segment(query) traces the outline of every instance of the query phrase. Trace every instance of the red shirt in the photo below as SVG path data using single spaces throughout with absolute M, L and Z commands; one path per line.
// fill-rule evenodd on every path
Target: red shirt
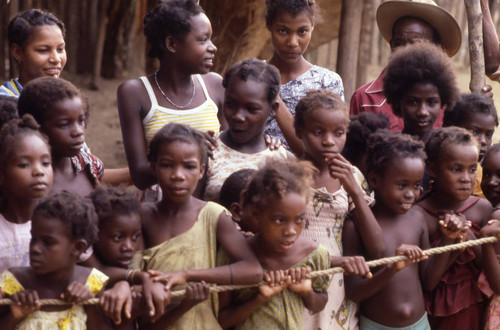
M 391 105 L 387 103 L 386 97 L 383 92 L 383 77 L 386 69 L 384 69 L 373 81 L 366 84 L 357 89 L 352 95 L 350 105 L 350 115 L 355 115 L 364 112 L 383 113 L 389 118 L 390 124 L 390 130 L 393 132 L 401 132 L 404 127 L 404 123 L 403 118 L 397 116 L 393 113 Z M 435 128 L 442 127 L 444 111 L 442 108 L 440 113 L 433 127 Z

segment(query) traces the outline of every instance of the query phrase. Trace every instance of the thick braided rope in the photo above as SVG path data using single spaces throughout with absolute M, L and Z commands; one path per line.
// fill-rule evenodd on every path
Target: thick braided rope
M 445 253 L 470 247 L 497 242 L 500 239 L 496 237 L 486 237 L 479 239 L 466 241 L 464 242 L 424 250 L 423 253 L 428 256 Z M 367 265 L 371 268 L 406 260 L 409 259 L 404 255 L 396 256 L 388 257 L 366 262 Z M 229 285 L 211 286 L 210 291 L 215 293 L 259 286 L 267 283 L 263 281 L 259 283 L 244 285 Z M 335 267 L 330 269 L 315 271 L 311 272 L 310 276 L 311 278 L 345 272 L 342 267 Z M 68 303 L 62 300 L 56 299 L 42 299 L 39 301 L 41 305 L 68 305 Z M 185 290 L 179 290 L 171 292 L 171 298 L 177 298 L 185 295 Z M 83 305 L 97 304 L 100 300 L 97 298 L 93 298 L 81 303 Z M 0 305 L 11 305 L 11 300 L 9 299 L 0 299 Z

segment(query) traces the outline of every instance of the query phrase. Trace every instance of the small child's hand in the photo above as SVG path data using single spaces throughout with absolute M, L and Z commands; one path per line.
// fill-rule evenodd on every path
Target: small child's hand
M 12 300 L 12 304 L 10 305 L 11 311 L 12 316 L 17 320 L 22 320 L 31 313 L 40 309 L 41 305 L 40 304 L 38 295 L 36 290 L 26 290 L 24 291 L 18 292 L 12 295 L 10 298 Z
M 154 282 L 150 279 L 144 279 L 142 286 L 142 295 L 146 302 L 148 313 L 151 318 L 152 322 L 154 322 L 161 317 L 164 313 L 166 308 L 170 302 L 171 298 L 171 294 L 170 290 L 165 290 L 163 283 L 158 282 Z
M 259 286 L 259 290 L 260 294 L 264 299 L 265 301 L 269 301 L 271 297 L 277 294 L 286 288 L 286 276 L 284 270 L 280 270 L 276 271 L 269 271 L 264 273 L 264 280 L 269 284 Z
M 111 289 L 105 291 L 99 301 L 101 307 L 105 314 L 116 324 L 121 324 L 122 318 L 122 311 L 126 318 L 129 319 L 131 318 L 132 303 L 132 295 L 130 286 L 128 282 L 124 281 L 120 281 L 115 284 Z
M 457 214 L 453 212 L 452 213 L 448 212 L 440 215 L 439 218 L 440 230 L 442 234 L 447 238 L 454 241 L 458 238 L 462 242 L 465 238 L 466 233 L 470 226 L 470 221 L 467 221 L 463 214 Z
M 359 185 L 355 179 L 352 169 L 352 165 L 339 153 L 331 156 L 326 159 L 328 165 L 330 176 L 335 179 L 338 179 L 346 191 L 349 195 L 353 195 L 361 189 Z
M 306 294 L 312 291 L 312 282 L 310 278 L 311 268 L 309 267 L 296 267 L 298 268 L 293 268 L 286 271 L 287 279 L 286 284 L 288 289 L 299 294 Z
M 187 281 L 186 277 L 186 273 L 183 271 L 176 271 L 167 273 L 163 273 L 153 270 L 148 270 L 148 272 L 153 278 L 152 277 L 153 282 L 162 282 L 165 286 L 165 290 L 170 290 L 173 286 L 178 285 L 186 284 Z
M 411 245 L 403 244 L 397 248 L 396 251 L 396 255 L 406 255 L 408 258 L 408 260 L 396 262 L 395 266 L 397 270 L 400 270 L 411 264 L 428 258 L 418 246 L 415 245 Z
M 201 281 L 200 283 L 196 283 L 192 284 L 186 286 L 186 294 L 181 303 L 190 308 L 196 305 L 205 300 L 209 297 L 210 289 L 208 285 L 207 285 L 205 281 Z
M 277 150 L 283 145 L 281 140 L 278 138 L 270 136 L 266 134 L 265 136 L 265 140 L 266 144 L 270 150 Z
M 81 283 L 75 281 L 68 285 L 68 286 L 64 292 L 60 296 L 61 299 L 69 303 L 74 304 L 78 304 L 89 299 L 94 297 L 91 291 Z
M 488 221 L 487 225 L 484 226 L 480 231 L 480 236 L 483 237 L 491 237 L 491 236 L 495 237 L 500 238 L 500 220 L 493 219 Z
M 372 274 L 363 256 L 345 256 L 341 258 L 341 262 L 339 266 L 345 270 L 344 275 L 351 275 L 364 276 L 367 278 L 372 278 Z
M 218 146 L 215 137 L 215 132 L 213 131 L 202 132 L 206 140 L 208 148 L 211 154 Z

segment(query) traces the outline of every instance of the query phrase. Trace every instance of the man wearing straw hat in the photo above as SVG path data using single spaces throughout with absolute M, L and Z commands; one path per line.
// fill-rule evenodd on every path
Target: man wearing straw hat
M 378 28 L 383 38 L 389 42 L 392 51 L 401 46 L 425 40 L 439 45 L 450 57 L 456 54 L 461 44 L 461 31 L 458 24 L 451 14 L 439 6 L 432 0 L 406 0 L 404 1 L 387 1 L 378 6 L 376 17 Z M 391 131 L 402 131 L 404 124 L 402 118 L 396 116 L 392 111 L 392 107 L 387 103 L 383 90 L 383 82 L 384 70 L 372 81 L 362 86 L 355 91 L 351 99 L 350 114 L 354 115 L 362 112 L 382 113 L 389 117 Z M 443 109 L 435 123 L 435 127 L 442 126 Z

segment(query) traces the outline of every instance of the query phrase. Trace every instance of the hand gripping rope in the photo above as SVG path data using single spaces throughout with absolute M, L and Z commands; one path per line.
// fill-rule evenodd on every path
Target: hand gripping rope
M 497 242 L 500 239 L 496 237 L 487 237 L 478 239 L 466 241 L 460 243 L 437 247 L 422 251 L 424 254 L 428 256 L 445 253 L 470 247 L 478 246 L 484 244 L 488 244 Z M 215 293 L 246 288 L 255 287 L 266 284 L 268 284 L 263 281 L 259 283 L 244 285 L 230 285 L 210 286 L 210 292 Z M 366 262 L 367 265 L 371 268 L 401 261 L 408 260 L 407 256 L 403 255 L 398 256 L 387 257 Z M 310 277 L 312 278 L 344 272 L 343 267 L 335 267 L 330 269 L 315 271 L 311 272 Z M 41 305 L 69 305 L 69 303 L 58 299 L 41 299 L 39 301 Z M 185 296 L 185 290 L 171 291 L 171 298 L 177 298 Z M 98 304 L 99 298 L 92 298 L 80 304 L 84 305 Z M 9 305 L 12 303 L 10 299 L 0 299 L 0 305 Z

